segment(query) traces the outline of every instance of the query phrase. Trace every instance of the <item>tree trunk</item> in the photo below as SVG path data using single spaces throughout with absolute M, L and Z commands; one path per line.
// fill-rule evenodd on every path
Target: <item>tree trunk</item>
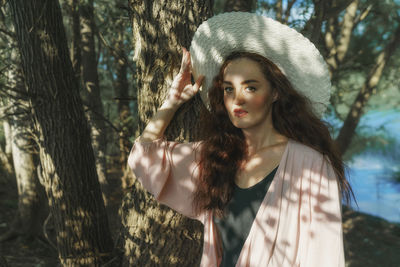
M 25 124 L 31 120 L 21 120 L 21 118 L 13 118 L 12 131 L 13 141 L 12 150 L 15 174 L 17 183 L 18 193 L 18 210 L 13 222 L 11 231 L 28 238 L 43 237 L 42 225 L 47 214 L 47 209 L 45 204 L 44 191 L 39 181 L 37 174 L 37 167 L 38 161 L 33 153 L 34 144 L 32 139 L 28 136 L 29 130 L 29 126 Z
M 21 54 L 22 68 L 32 108 L 34 120 L 34 127 L 37 134 L 42 173 L 51 211 L 54 221 L 60 262 L 64 266 L 98 266 L 111 257 L 113 246 L 106 213 L 101 194 L 96 171 L 94 155 L 90 140 L 90 133 L 84 113 L 79 93 L 79 89 L 69 56 L 60 7 L 58 1 L 46 0 L 9 0 L 18 44 Z
M 117 106 L 119 115 L 120 125 L 119 142 L 120 156 L 119 163 L 121 164 L 122 170 L 125 170 L 129 152 L 133 144 L 129 140 L 129 138 L 135 130 L 131 119 L 132 115 L 130 111 L 129 102 L 129 84 L 127 76 L 128 65 L 124 42 L 126 40 L 124 32 L 126 30 L 126 26 L 121 19 L 118 21 L 116 26 L 118 33 L 117 39 L 114 45 L 116 57 L 115 60 L 116 71 L 115 94 L 117 97 Z
M 0 182 L 8 183 L 10 179 L 14 179 L 14 173 L 12 159 L 12 148 L 11 127 L 9 122 L 11 118 L 7 114 L 12 104 L 7 95 L 7 86 L 4 86 L 4 88 L 0 88 L 0 121 L 2 121 L 3 130 L 4 134 L 4 142 L 5 140 L 4 149 L 0 143 L 0 170 L 4 171 L 4 175 L 0 178 Z M 12 66 L 14 62 L 11 62 L 11 52 L 8 52 L 13 50 L 13 44 L 15 44 L 12 40 L 10 34 L 12 35 L 11 29 L 8 34 L 1 33 L 2 37 L 0 41 L 0 46 L 6 49 L 1 53 L 0 58 L 1 62 L 6 62 Z M 4 83 L 7 78 L 2 77 L 0 80 L 0 86 L 3 87 Z M 0 27 L 7 28 L 4 17 Z M 7 77 L 8 73 L 3 69 L 1 74 Z M 6 12 L 5 8 L 0 8 L 0 14 Z M 7 65 L 0 64 L 4 67 Z
M 88 108 L 87 114 L 89 123 L 91 127 L 92 144 L 95 156 L 97 173 L 102 187 L 102 191 L 107 194 L 109 190 L 107 182 L 106 161 L 106 131 L 103 116 L 103 107 L 101 99 L 97 66 L 98 62 L 97 62 L 94 37 L 95 33 L 95 27 L 93 9 L 93 0 L 84 0 L 80 7 L 81 22 L 82 60 L 82 75 L 86 99 L 86 104 Z
M 186 1 L 182 0 L 170 1 L 139 1 L 131 0 L 130 5 L 132 12 L 133 36 L 136 40 L 135 49 L 136 53 L 138 76 L 138 99 L 140 127 L 141 131 L 162 102 L 172 81 L 173 77 L 178 71 L 180 66 L 182 46 L 189 48 L 194 31 L 201 22 L 211 16 L 212 1 Z M 202 227 L 200 222 L 191 220 L 164 206 L 160 206 L 136 181 L 130 194 L 123 201 L 123 224 L 125 228 L 125 245 L 126 265 L 135 266 L 195 266 L 199 264 L 202 248 Z M 177 138 L 181 140 L 194 140 L 197 136 L 197 120 L 199 109 L 205 107 L 198 96 L 180 108 L 167 130 L 166 138 Z
M 255 10 L 256 6 L 257 0 L 226 0 L 225 3 L 224 8 L 224 12 L 240 11 L 249 12 Z
M 30 112 L 27 108 L 28 106 L 25 99 L 12 89 L 17 89 L 24 92 L 19 68 L 15 65 L 9 68 L 7 80 L 8 80 L 9 93 L 14 97 L 9 99 L 10 102 L 13 106 L 10 112 L 9 116 L 11 139 L 12 156 L 18 191 L 18 209 L 10 228 L 8 232 L 1 236 L 0 240 L 7 240 L 19 236 L 30 239 L 43 235 L 41 228 L 47 212 L 45 205 L 44 191 L 38 180 L 36 168 L 38 162 L 34 153 L 34 143 L 30 131 L 32 127 L 31 123 Z M 17 53 L 14 47 L 12 49 L 10 62 L 18 63 Z M 10 39 L 9 43 L 14 43 Z
M 71 59 L 76 79 L 80 84 L 81 81 L 81 63 L 82 59 L 81 54 L 81 42 L 80 25 L 79 4 L 79 0 L 69 0 L 69 4 L 71 13 L 70 13 L 72 24 L 72 31 L 71 54 Z
M 5 147 L 4 151 L 7 157 L 10 159 L 12 158 L 12 149 L 11 145 L 12 141 L 11 134 L 11 127 L 7 119 L 3 121 L 3 126 L 5 138 Z
M 283 14 L 283 5 L 282 0 L 277 0 L 275 5 L 276 13 L 276 20 L 278 20 L 278 21 L 282 22 Z
M 10 128 L 9 119 L 4 117 L 3 121 L 3 125 L 5 140 L 5 145 L 4 150 L 0 145 L 0 162 L 2 167 L 1 168 L 6 172 L 6 176 L 11 176 L 15 173 L 13 173 L 12 160 L 12 153 L 10 149 L 11 147 L 11 132 Z
M 356 13 L 358 8 L 358 2 L 360 1 L 356 0 L 349 5 L 346 9 L 345 15 L 343 16 L 343 20 L 341 24 L 339 37 L 337 43 L 335 40 L 336 38 L 334 33 L 338 30 L 332 25 L 336 24 L 333 22 L 334 18 L 329 19 L 325 33 L 324 39 L 325 41 L 325 46 L 328 50 L 328 54 L 326 58 L 329 67 L 331 78 L 337 70 L 339 66 L 343 61 L 349 47 L 352 34 L 355 24 Z
M 324 21 L 326 21 L 332 18 L 337 18 L 342 10 L 346 9 L 349 4 L 353 2 L 353 0 L 337 0 L 329 1 L 317 0 L 313 0 L 314 9 L 314 13 L 311 17 L 306 23 L 304 27 L 301 32 L 310 39 L 311 42 L 318 46 L 320 40 L 321 30 Z
M 363 115 L 363 111 L 370 97 L 378 84 L 385 66 L 397 47 L 400 46 L 400 25 L 396 30 L 394 34 L 392 39 L 382 52 L 378 55 L 376 59 L 375 64 L 371 70 L 364 84 L 353 103 L 347 116 L 336 140 L 337 143 L 342 154 L 344 154 L 350 144 L 356 128 L 359 122 L 362 115 Z

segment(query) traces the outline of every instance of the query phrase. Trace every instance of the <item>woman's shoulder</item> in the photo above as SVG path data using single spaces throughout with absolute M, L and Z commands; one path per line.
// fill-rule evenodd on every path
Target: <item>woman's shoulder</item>
M 312 147 L 302 143 L 293 139 L 289 139 L 290 151 L 292 153 L 294 153 L 300 156 L 309 157 L 322 158 L 323 156 L 323 154 L 319 151 Z

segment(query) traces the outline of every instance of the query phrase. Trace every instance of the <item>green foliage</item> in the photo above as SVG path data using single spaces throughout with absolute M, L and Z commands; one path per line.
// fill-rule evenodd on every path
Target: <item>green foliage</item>
M 395 149 L 399 142 L 392 136 L 388 133 L 384 126 L 376 128 L 369 126 L 360 126 L 352 140 L 351 145 L 343 157 L 345 161 L 351 161 L 356 156 L 367 153 L 375 154 L 379 154 L 383 157 L 392 157 L 396 153 Z
M 365 0 L 361 2 L 359 13 L 370 5 L 372 5 L 371 11 L 365 19 L 358 24 L 354 30 L 352 35 L 349 49 L 343 64 L 335 74 L 335 79 L 333 82 L 335 91 L 332 97 L 332 103 L 337 107 L 338 115 L 343 120 L 348 112 L 349 108 L 375 62 L 376 57 L 388 43 L 395 30 L 399 24 L 399 16 L 396 11 L 400 9 L 399 4 L 394 1 Z M 378 110 L 394 108 L 400 104 L 400 92 L 398 88 L 398 83 L 400 76 L 397 70 L 400 63 L 400 51 L 396 51 L 396 53 L 392 56 L 385 69 L 378 85 L 364 112 L 371 110 Z
M 400 183 L 400 170 L 393 172 L 392 177 L 393 182 L 398 183 Z
M 225 0 L 215 0 L 214 2 L 213 11 L 214 15 L 216 15 L 222 13 L 224 9 Z
M 343 121 L 347 115 L 350 107 L 363 84 L 373 64 L 377 54 L 385 47 L 400 21 L 400 0 L 360 0 L 358 15 L 369 7 L 371 7 L 367 16 L 353 30 L 349 49 L 342 66 L 334 73 L 333 86 L 333 92 L 331 100 L 332 110 L 336 111 L 335 116 Z M 116 77 L 116 63 L 119 59 L 113 51 L 118 35 L 122 30 L 126 56 L 129 64 L 128 73 L 128 78 L 130 90 L 129 96 L 136 97 L 137 93 L 137 87 L 135 79 L 135 65 L 133 61 L 133 39 L 129 13 L 128 2 L 123 0 L 112 1 L 102 0 L 95 0 L 94 5 L 95 18 L 98 34 L 96 40 L 96 45 L 98 56 L 98 69 L 102 99 L 106 118 L 111 123 L 118 128 L 125 127 L 124 131 L 129 131 L 129 128 L 137 125 L 137 101 L 130 101 L 131 117 L 122 122 L 118 115 L 115 87 Z M 400 63 L 400 49 L 398 49 L 386 66 L 379 84 L 370 99 L 364 111 L 393 109 L 400 105 L 400 90 L 398 84 L 400 77 L 399 67 Z M 368 151 L 383 151 L 388 147 L 393 146 L 393 139 L 383 129 L 376 129 L 360 126 L 346 155 L 347 158 Z M 300 31 L 314 14 L 314 0 L 297 0 L 292 8 L 288 20 L 288 24 Z M 277 7 L 276 9 L 277 0 L 258 0 L 256 13 L 267 15 L 276 19 Z M 71 22 L 68 1 L 61 1 L 64 18 L 64 24 L 70 41 L 71 39 Z M 9 51 L 8 44 L 1 37 L 0 46 L 0 69 L 4 68 L 8 61 L 6 56 Z M 214 15 L 223 12 L 225 0 L 214 0 Z M 115 135 L 108 140 L 112 142 L 116 152 L 118 145 L 118 141 Z M 338 16 L 337 20 L 339 24 L 343 21 L 344 9 Z M 5 76 L 0 73 L 0 86 L 5 83 Z M 0 124 L 0 142 L 4 142 L 4 135 Z M 283 12 L 287 7 L 289 1 L 283 1 Z M 326 24 L 322 24 L 322 36 L 324 33 Z M 341 125 L 337 125 L 333 132 L 337 132 Z M 5 24 L 4 29 L 10 28 Z M 328 53 L 322 49 L 322 53 Z
M 299 31 L 303 28 L 312 15 L 313 11 L 313 0 L 304 0 L 302 1 L 296 1 L 291 9 L 290 15 L 288 19 L 288 25 L 293 28 Z M 277 9 L 276 5 L 278 1 L 274 0 L 257 0 L 257 13 L 266 15 L 269 17 L 276 19 Z M 284 12 L 287 9 L 288 1 L 283 1 L 283 8 Z

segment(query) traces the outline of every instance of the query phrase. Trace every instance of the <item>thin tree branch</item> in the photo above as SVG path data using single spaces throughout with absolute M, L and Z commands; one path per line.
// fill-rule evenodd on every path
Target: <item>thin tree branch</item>
M 47 230 L 47 225 L 52 215 L 51 214 L 50 212 L 49 214 L 45 220 L 44 224 L 43 225 L 43 233 L 47 241 L 51 246 L 53 248 L 57 251 L 57 247 L 55 245 L 51 240 L 48 235 Z
M 369 13 L 371 10 L 373 6 L 372 4 L 370 5 L 361 11 L 355 19 L 354 21 L 354 25 L 356 25 L 366 18 Z
M 15 34 L 14 34 L 10 31 L 6 30 L 2 28 L 0 28 L 0 32 L 14 39 L 15 39 Z
M 82 105 L 85 107 L 85 112 L 91 111 L 92 112 L 97 116 L 104 121 L 113 129 L 117 132 L 121 132 L 121 129 L 120 129 L 116 126 L 110 121 L 102 114 L 98 113 L 97 111 L 93 109 L 89 106 L 85 104 Z
M 121 59 L 128 67 L 132 72 L 133 73 L 135 73 L 136 72 L 131 65 L 130 65 L 128 60 L 125 55 L 119 55 L 115 50 L 113 47 L 111 47 L 105 39 L 101 32 L 98 31 L 98 34 L 99 38 L 103 43 L 109 50 L 113 56 L 117 59 Z
M 289 19 L 291 10 L 296 1 L 297 0 L 291 0 L 293 1 L 289 1 L 287 7 L 287 9 L 285 11 L 284 23 L 287 24 Z

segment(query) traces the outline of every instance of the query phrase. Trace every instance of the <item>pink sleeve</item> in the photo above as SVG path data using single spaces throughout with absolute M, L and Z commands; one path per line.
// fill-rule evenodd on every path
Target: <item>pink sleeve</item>
M 335 173 L 331 164 L 321 155 L 319 159 L 315 161 L 311 169 L 309 184 L 304 186 L 302 193 L 305 197 L 301 212 L 301 218 L 304 229 L 307 229 L 307 233 L 300 244 L 301 250 L 305 251 L 300 266 L 306 266 L 315 267 L 319 266 L 336 267 L 345 267 L 343 240 L 341 202 L 341 198 L 339 190 L 338 183 Z
M 161 138 L 152 142 L 143 142 L 135 141 L 128 158 L 128 164 L 138 180 L 141 182 L 145 189 L 149 191 L 155 198 L 159 202 L 166 205 L 180 213 L 188 217 L 195 219 L 200 219 L 194 215 L 192 204 L 192 196 L 195 189 L 198 172 L 197 160 L 198 154 L 198 143 L 182 143 L 166 141 Z

